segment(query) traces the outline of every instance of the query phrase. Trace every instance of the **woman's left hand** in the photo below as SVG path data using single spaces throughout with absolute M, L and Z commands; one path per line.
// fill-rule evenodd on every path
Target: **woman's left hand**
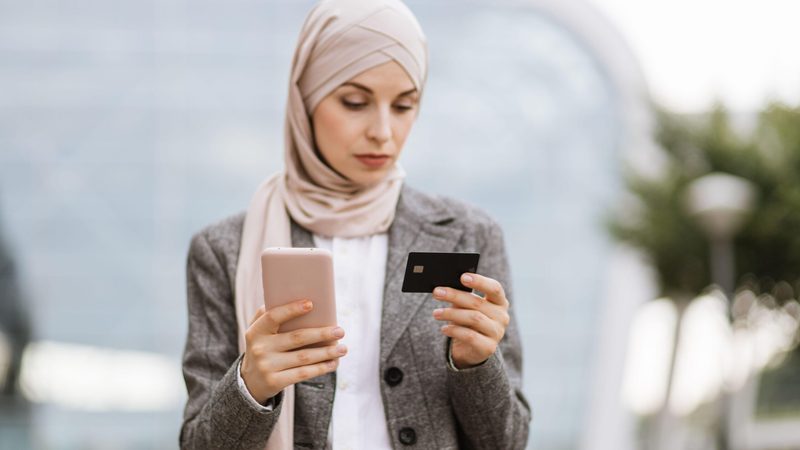
M 438 286 L 433 293 L 435 299 L 450 303 L 452 307 L 433 310 L 434 319 L 450 322 L 441 328 L 441 332 L 452 339 L 450 349 L 453 362 L 458 369 L 463 369 L 478 365 L 487 360 L 495 351 L 510 321 L 508 310 L 509 304 L 501 283 L 491 278 L 471 273 L 464 273 L 460 279 L 463 285 L 485 294 L 485 297 L 456 289 Z

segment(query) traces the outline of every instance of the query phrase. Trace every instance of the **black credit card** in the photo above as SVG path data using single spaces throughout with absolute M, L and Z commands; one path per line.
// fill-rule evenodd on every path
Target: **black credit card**
M 465 286 L 460 282 L 461 275 L 466 272 L 476 273 L 480 255 L 479 253 L 410 252 L 408 256 L 404 279 L 401 292 L 416 293 L 430 293 L 438 286 L 449 287 L 469 292 L 473 290 Z

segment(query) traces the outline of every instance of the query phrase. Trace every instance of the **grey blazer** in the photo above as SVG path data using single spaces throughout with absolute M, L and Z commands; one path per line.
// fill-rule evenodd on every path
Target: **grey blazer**
M 459 371 L 453 370 L 447 362 L 447 338 L 439 333 L 440 324 L 432 316 L 432 310 L 442 305 L 428 294 L 407 294 L 400 291 L 408 251 L 476 251 L 481 253 L 478 272 L 501 281 L 513 303 L 513 295 L 502 234 L 498 225 L 482 211 L 452 199 L 431 196 L 404 186 L 399 200 L 394 221 L 390 229 L 380 340 L 380 366 L 381 390 L 388 430 L 394 448 L 445 449 L 467 448 L 486 449 L 525 448 L 531 412 L 521 389 L 521 344 L 514 315 L 498 350 L 481 366 Z M 254 408 L 238 387 L 236 374 L 239 358 L 234 303 L 234 282 L 244 214 L 238 214 L 206 228 L 192 238 L 187 261 L 188 333 L 183 359 L 183 372 L 188 394 L 180 440 L 181 449 L 263 449 L 280 412 L 281 402 L 271 413 Z M 324 449 L 326 443 L 335 392 L 335 372 L 296 384 L 294 439 L 296 448 Z M 292 222 L 292 243 L 298 247 L 313 247 L 311 233 Z

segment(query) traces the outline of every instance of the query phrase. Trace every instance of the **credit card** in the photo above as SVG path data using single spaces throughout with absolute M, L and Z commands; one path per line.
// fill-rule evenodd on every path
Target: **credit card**
M 441 286 L 453 288 L 468 292 L 473 290 L 465 286 L 460 281 L 461 275 L 466 272 L 476 273 L 480 256 L 480 253 L 430 252 L 410 252 L 408 258 L 401 292 L 414 293 L 431 293 L 435 287 Z

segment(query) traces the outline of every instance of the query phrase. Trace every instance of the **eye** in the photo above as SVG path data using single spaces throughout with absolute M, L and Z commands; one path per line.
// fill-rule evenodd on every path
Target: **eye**
M 348 109 L 355 110 L 359 110 L 363 108 L 367 105 L 365 102 L 354 102 L 343 99 L 342 104 Z
M 397 104 L 393 106 L 398 112 L 405 112 L 414 109 L 414 105 Z

